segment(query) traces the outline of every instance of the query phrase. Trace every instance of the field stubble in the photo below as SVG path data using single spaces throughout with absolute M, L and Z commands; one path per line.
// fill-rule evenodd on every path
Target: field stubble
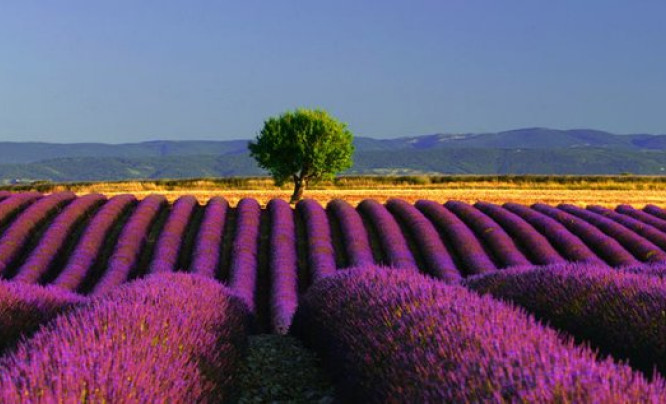
M 527 205 L 540 202 L 552 205 L 563 203 L 575 204 L 581 207 L 592 204 L 608 207 L 625 204 L 640 208 L 649 203 L 661 206 L 666 205 L 666 190 L 578 190 L 556 189 L 506 189 L 484 188 L 440 189 L 388 187 L 387 188 L 349 189 L 315 189 L 307 190 L 304 196 L 315 200 L 324 206 L 328 201 L 338 198 L 343 199 L 355 206 L 364 199 L 374 199 L 384 204 L 389 198 L 400 198 L 411 203 L 421 199 L 427 199 L 443 203 L 449 200 L 458 200 L 468 203 L 482 201 L 501 204 L 505 202 L 511 202 Z M 272 190 L 262 189 L 213 189 L 141 190 L 123 191 L 107 190 L 101 187 L 94 190 L 110 196 L 131 191 L 139 200 L 153 193 L 163 194 L 171 202 L 184 195 L 194 195 L 202 204 L 214 196 L 224 197 L 233 207 L 243 198 L 255 198 L 264 208 L 270 199 L 278 198 L 289 201 L 292 191 L 276 188 Z M 81 195 L 89 193 L 87 190 L 76 193 Z
M 391 198 L 400 198 L 412 203 L 420 199 L 428 199 L 443 203 L 449 200 L 458 200 L 469 203 L 480 201 L 495 203 L 513 202 L 521 204 L 544 203 L 551 205 L 567 203 L 583 206 L 592 204 L 608 207 L 624 204 L 641 207 L 649 203 L 662 206 L 666 204 L 666 177 L 598 176 L 469 176 L 409 177 L 339 177 L 334 180 L 312 184 L 306 189 L 305 197 L 313 199 L 324 205 L 332 199 L 341 198 L 354 205 L 365 199 L 374 199 L 382 203 Z M 47 193 L 68 190 L 80 195 L 96 192 L 110 196 L 126 193 L 134 194 L 139 199 L 155 193 L 164 195 L 171 202 L 184 195 L 193 195 L 202 203 L 215 196 L 222 196 L 234 207 L 242 198 L 255 198 L 264 208 L 270 199 L 276 198 L 289 200 L 292 192 L 292 184 L 276 187 L 268 177 L 248 177 L 244 178 L 214 178 L 83 183 L 51 183 L 24 185 L 6 189 L 16 191 L 34 190 Z

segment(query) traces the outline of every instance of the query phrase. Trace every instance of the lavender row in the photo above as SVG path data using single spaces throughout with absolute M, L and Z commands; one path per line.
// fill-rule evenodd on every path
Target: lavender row
M 597 255 L 605 260 L 609 265 L 614 266 L 636 265 L 641 263 L 619 243 L 614 239 L 610 237 L 594 226 L 579 218 L 564 211 L 545 204 L 538 203 L 531 206 L 533 209 L 546 215 L 558 221 L 587 244 Z
M 115 289 L 107 295 L 92 299 L 89 304 L 58 317 L 35 334 L 33 338 L 20 344 L 14 353 L 0 359 L 0 402 L 231 402 L 235 392 L 236 370 L 240 363 L 246 343 L 249 310 L 229 290 L 214 280 L 187 274 L 159 274 Z
M 346 252 L 348 259 L 349 266 L 370 265 L 374 264 L 374 259 L 369 241 L 368 234 L 364 226 L 362 219 L 356 210 L 348 203 L 342 199 L 332 199 L 327 206 L 327 210 L 333 213 L 340 227 Z
M 1 201 L 11 196 L 12 194 L 11 192 L 7 191 L 0 191 L 0 201 Z
M 614 221 L 627 228 L 639 236 L 644 238 L 651 242 L 662 250 L 662 252 L 666 250 L 666 234 L 653 226 L 631 217 L 597 205 L 592 205 L 587 207 L 588 210 L 597 214 L 613 220 Z
M 418 200 L 415 205 L 439 230 L 450 244 L 452 249 L 460 259 L 464 267 L 465 275 L 477 274 L 498 269 L 485 251 L 483 247 L 472 231 L 454 214 L 442 205 L 436 202 L 427 200 Z
M 45 219 L 55 210 L 75 198 L 75 194 L 71 192 L 58 192 L 41 199 L 31 205 L 23 212 L 19 215 L 5 232 L 0 239 L 0 275 L 3 275 L 7 268 L 14 260 L 38 225 Z
M 549 216 L 525 206 L 515 203 L 505 203 L 503 207 L 517 215 L 527 222 L 547 238 L 552 245 L 558 249 L 567 260 L 575 262 L 584 262 L 604 266 L 606 265 L 582 240 L 571 232 L 563 225 Z
M 306 343 L 320 353 L 338 387 L 339 398 L 344 402 L 659 402 L 666 400 L 666 386 L 661 378 L 651 383 L 627 366 L 609 360 L 599 361 L 593 351 L 573 345 L 572 341 L 563 341 L 555 331 L 544 326 L 515 308 L 488 297 L 481 297 L 461 287 L 448 285 L 411 271 L 361 268 L 342 272 L 313 285 L 301 301 L 292 328 Z
M 641 261 L 656 262 L 661 262 L 666 261 L 666 253 L 651 242 L 638 235 L 626 227 L 614 221 L 596 213 L 568 204 L 559 204 L 558 208 L 571 214 L 577 216 L 594 225 L 605 233 L 619 242 L 636 257 Z
M 14 346 L 21 337 L 28 337 L 40 326 L 66 310 L 78 304 L 85 302 L 85 298 L 74 293 L 50 286 L 46 287 L 14 282 L 0 281 L 0 353 Z
M 448 283 L 456 283 L 460 281 L 461 275 L 455 264 L 451 255 L 442 241 L 438 232 L 430 221 L 415 207 L 411 204 L 403 200 L 392 198 L 387 201 L 386 206 L 390 212 L 405 224 L 405 226 L 411 234 L 423 257 L 428 272 L 437 278 Z
M 25 206 L 32 203 L 42 196 L 41 194 L 34 192 L 28 193 L 20 193 L 14 194 L 8 197 L 0 202 L 0 226 L 6 223 L 8 219 Z
M 336 269 L 335 256 L 334 248 L 332 243 L 330 229 L 327 216 L 325 211 L 317 201 L 310 199 L 306 199 L 299 202 L 296 206 L 302 217 L 305 224 L 308 252 L 308 263 L 313 282 L 335 273 Z
M 238 294 L 250 309 L 254 313 L 254 302 L 256 286 L 258 256 L 257 258 L 261 208 L 255 199 L 245 198 L 238 203 L 236 210 L 236 229 L 231 251 L 230 278 L 229 284 L 232 290 Z
M 662 220 L 666 220 L 666 211 L 661 208 L 657 206 L 652 204 L 647 204 L 643 209 L 645 212 L 658 218 Z
M 178 269 L 176 266 L 183 238 L 193 212 L 198 203 L 197 199 L 189 194 L 181 197 L 174 202 L 171 212 L 158 239 L 153 259 L 149 266 L 149 273 L 166 272 L 172 272 Z
M 644 275 L 656 277 L 666 280 L 666 264 L 662 263 L 649 263 L 635 266 L 631 266 L 619 268 L 621 271 L 634 274 Z
M 270 308 L 273 333 L 286 334 L 289 328 L 298 303 L 297 255 L 295 226 L 293 212 L 289 204 L 281 199 L 272 199 L 267 206 L 270 217 L 271 226 L 269 256 L 269 266 L 271 283 L 270 298 Z
M 660 219 L 641 210 L 636 209 L 629 205 L 621 204 L 616 207 L 616 211 L 624 215 L 629 216 L 651 226 L 652 226 L 663 232 L 666 232 L 666 220 Z
M 98 256 L 103 243 L 107 240 L 108 233 L 124 210 L 131 204 L 136 201 L 135 197 L 129 194 L 114 196 L 98 210 L 90 221 L 63 269 L 54 281 L 53 284 L 62 288 L 73 291 L 78 289 Z
M 553 247 L 545 237 L 519 216 L 497 205 L 483 202 L 477 202 L 474 206 L 500 224 L 523 248 L 530 257 L 533 263 L 541 265 L 550 264 L 559 264 L 567 262 Z
M 445 207 L 455 214 L 474 231 L 478 239 L 482 240 L 496 259 L 500 267 L 527 266 L 532 264 L 519 249 L 513 240 L 506 232 L 503 228 L 485 214 L 471 206 L 461 201 L 449 201 L 445 203 Z
M 488 293 L 497 298 L 510 301 L 524 308 L 552 326 L 590 343 L 602 352 L 623 360 L 628 359 L 632 366 L 649 374 L 656 367 L 662 374 L 666 374 L 666 323 L 663 311 L 666 306 L 666 283 L 656 277 L 648 277 L 617 270 L 581 264 L 571 264 L 560 267 L 542 267 L 533 269 L 504 271 L 465 280 L 466 286 L 480 293 Z
M 59 251 L 61 251 L 69 236 L 74 225 L 93 209 L 106 200 L 104 196 L 100 194 L 89 194 L 76 199 L 72 202 L 55 218 L 41 238 L 39 243 L 21 266 L 13 280 L 18 282 L 31 283 L 37 283 L 40 279 L 48 270 Z
M 92 294 L 102 294 L 107 292 L 126 281 L 133 267 L 135 266 L 146 239 L 150 226 L 158 215 L 161 209 L 165 206 L 167 202 L 165 197 L 161 195 L 150 195 L 141 201 L 124 227 L 115 247 L 112 255 L 109 260 L 106 270 L 102 277 L 93 289 Z
M 219 263 L 222 240 L 229 204 L 224 198 L 218 197 L 214 197 L 208 201 L 203 218 L 196 239 L 194 247 L 191 272 L 213 278 L 216 274 Z
M 375 229 L 380 242 L 384 257 L 388 265 L 398 268 L 406 268 L 417 271 L 418 267 L 411 252 L 408 247 L 407 242 L 396 220 L 386 208 L 378 202 L 370 199 L 365 199 L 356 208 L 369 219 Z

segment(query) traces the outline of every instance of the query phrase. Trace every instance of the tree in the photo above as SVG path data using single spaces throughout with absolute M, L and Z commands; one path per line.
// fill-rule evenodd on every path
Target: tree
M 344 123 L 339 122 L 323 110 L 296 109 L 295 111 L 288 111 L 278 117 L 271 117 L 265 123 L 255 142 L 249 142 L 250 155 L 257 160 L 259 166 L 271 173 L 276 185 L 280 186 L 290 179 L 294 181 L 294 190 L 290 203 L 300 200 L 308 183 L 333 178 L 335 174 L 352 166 L 353 136 Z

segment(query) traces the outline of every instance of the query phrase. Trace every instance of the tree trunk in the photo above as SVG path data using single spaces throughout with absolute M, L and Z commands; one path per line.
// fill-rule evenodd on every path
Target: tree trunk
M 294 179 L 295 186 L 294 191 L 291 197 L 290 203 L 292 204 L 297 202 L 302 199 L 303 194 L 306 184 L 306 180 L 302 178 L 299 178 L 295 176 Z

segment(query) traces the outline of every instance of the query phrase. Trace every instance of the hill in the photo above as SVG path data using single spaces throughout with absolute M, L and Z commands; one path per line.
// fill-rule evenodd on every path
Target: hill
M 529 128 L 495 133 L 473 134 L 435 134 L 391 139 L 355 138 L 354 165 L 347 174 L 417 174 L 421 173 L 454 174 L 614 174 L 627 173 L 653 175 L 663 174 L 666 167 L 666 135 L 619 135 L 593 130 L 557 130 L 541 128 Z M 40 180 L 59 181 L 85 181 L 151 178 L 173 178 L 264 175 L 247 153 L 247 140 L 226 141 L 157 141 L 118 145 L 92 143 L 66 144 L 0 142 L 0 183 Z

